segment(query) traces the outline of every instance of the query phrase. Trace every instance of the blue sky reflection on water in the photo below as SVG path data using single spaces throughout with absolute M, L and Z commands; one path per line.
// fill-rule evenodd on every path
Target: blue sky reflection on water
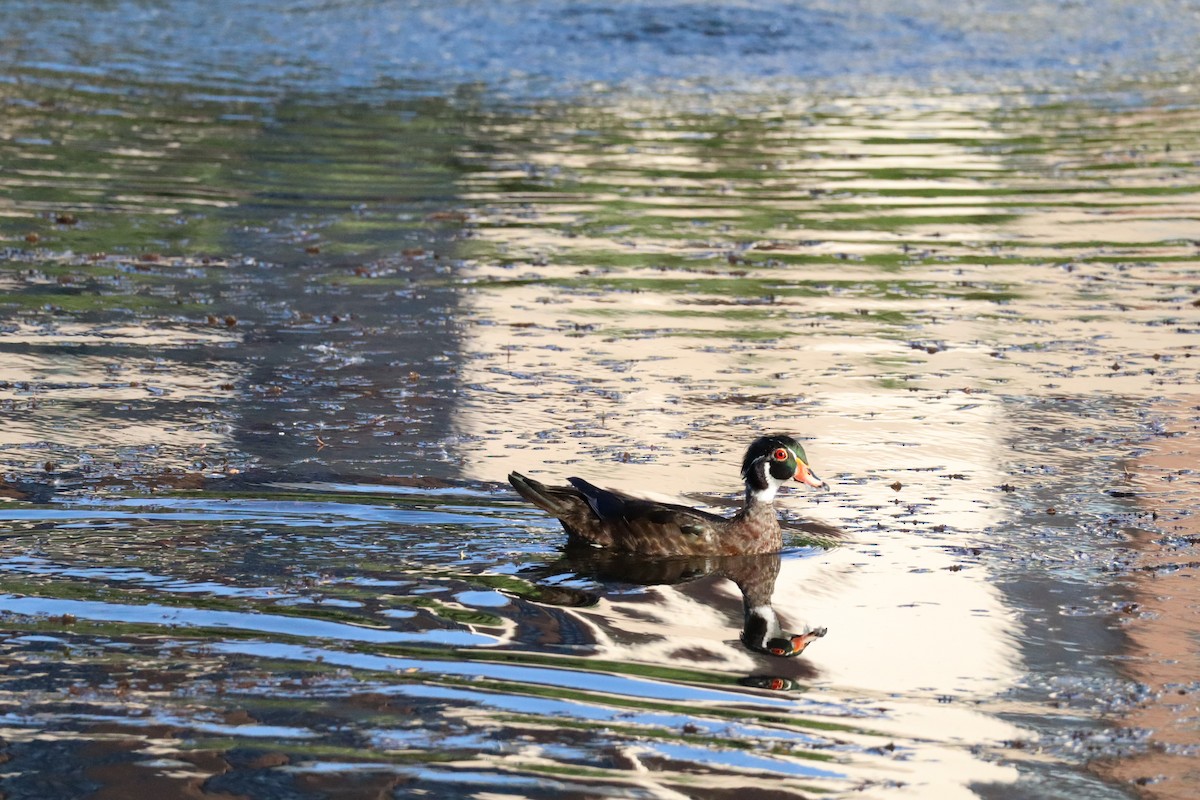
M 399 84 L 424 84 L 431 93 L 456 84 L 475 84 L 498 96 L 550 96 L 585 92 L 595 86 L 753 91 L 807 83 L 839 88 L 910 83 L 962 90 L 1054 84 L 1191 67 L 1200 26 L 1193 4 L 1179 0 L 1148 3 L 991 0 L 954 7 L 933 0 L 772 2 L 664 0 L 627 0 L 611 3 L 526 2 L 522 1 L 280 3 L 258 0 L 227 3 L 216 18 L 208 4 L 191 0 L 157 3 L 78 4 L 59 1 L 6 3 L 6 49 L 0 61 L 55 73 L 150 82 L 195 94 L 198 99 L 261 104 L 292 90 L 331 96 L 347 91 L 387 92 Z
M 319 658 L 325 662 L 362 669 L 396 671 L 411 669 L 466 676 L 482 676 L 606 692 L 617 695 L 683 702 L 737 702 L 746 699 L 740 694 L 599 673 L 473 662 L 464 664 L 422 659 L 410 659 L 366 654 L 331 651 L 294 645 L 228 642 L 213 645 L 218 649 L 230 652 L 241 652 L 307 660 Z M 779 708 L 792 708 L 792 701 L 759 696 L 754 699 L 754 703 Z
M 70 616 L 80 619 L 131 623 L 147 623 L 177 628 L 200 627 L 228 628 L 324 639 L 382 643 L 415 642 L 440 644 L 451 646 L 476 646 L 494 644 L 495 638 L 460 630 L 434 630 L 419 632 L 376 629 L 301 617 L 168 606 L 155 604 L 125 605 L 114 603 L 39 597 L 19 597 L 0 594 L 0 611 L 22 615 Z

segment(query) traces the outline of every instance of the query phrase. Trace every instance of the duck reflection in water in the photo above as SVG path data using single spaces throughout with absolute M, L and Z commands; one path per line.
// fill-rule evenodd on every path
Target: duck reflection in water
M 726 556 L 696 556 L 661 559 L 651 559 L 589 548 L 569 548 L 564 557 L 549 567 L 538 570 L 546 574 L 560 574 L 567 571 L 604 582 L 640 585 L 672 585 L 692 582 L 708 576 L 727 578 L 737 586 L 743 597 L 743 623 L 741 637 L 743 645 L 754 652 L 780 657 L 792 657 L 800 654 L 815 640 L 825 635 L 825 627 L 811 629 L 801 634 L 785 632 L 771 601 L 782 564 L 781 553 Z M 558 598 L 566 606 L 595 600 L 593 596 L 569 591 L 563 592 L 560 587 Z

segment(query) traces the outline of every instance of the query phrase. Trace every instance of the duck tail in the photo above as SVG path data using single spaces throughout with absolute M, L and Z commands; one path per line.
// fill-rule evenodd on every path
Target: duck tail
M 520 496 L 530 503 L 555 516 L 565 513 L 568 509 L 564 505 L 563 498 L 556 495 L 553 489 L 537 481 L 515 472 L 511 472 L 507 477 L 510 483 Z

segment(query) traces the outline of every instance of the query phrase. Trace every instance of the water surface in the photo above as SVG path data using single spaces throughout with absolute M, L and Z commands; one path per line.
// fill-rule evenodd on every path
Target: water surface
M 1198 116 L 1185 12 L 1096 4 L 1044 39 L 1027 35 L 1057 4 L 984 19 L 914 3 L 902 14 L 872 6 L 625 3 L 617 11 L 558 3 L 300 6 L 285 12 L 247 2 L 214 28 L 184 1 L 160 9 L 134 4 L 11 4 L 0 121 L 0 288 L 1 507 L 4 791 L 10 797 L 95 797 L 139 793 L 272 797 L 464 795 L 727 797 L 757 785 L 783 796 L 1190 798 L 1196 779 L 1196 507 Z M 748 439 L 766 430 L 797 431 L 830 491 L 789 490 L 779 503 L 790 529 L 773 600 L 788 630 L 830 629 L 796 659 L 763 656 L 741 643 L 742 597 L 730 581 L 694 570 L 654 585 L 563 559 L 558 525 L 519 501 L 503 481 L 513 468 L 545 480 L 570 475 L 727 511 L 738 501 L 737 463 Z M 801 520 L 841 531 L 814 541 Z

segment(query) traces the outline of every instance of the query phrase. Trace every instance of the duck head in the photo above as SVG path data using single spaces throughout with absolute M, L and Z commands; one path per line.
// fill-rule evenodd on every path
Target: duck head
M 772 500 L 779 487 L 792 480 L 804 483 L 815 488 L 827 489 L 828 485 L 818 477 L 809 467 L 804 449 L 796 439 L 786 434 L 775 434 L 757 438 L 748 448 L 743 459 L 742 474 L 749 492 L 760 499 Z

